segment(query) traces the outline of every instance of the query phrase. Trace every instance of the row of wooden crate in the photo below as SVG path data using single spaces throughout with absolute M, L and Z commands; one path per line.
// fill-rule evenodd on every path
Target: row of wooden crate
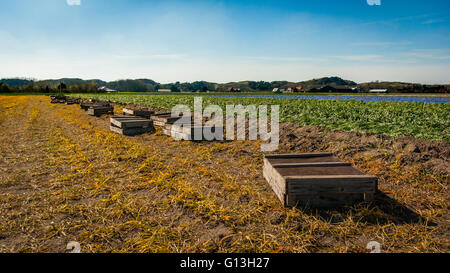
M 264 160 L 263 175 L 283 205 L 287 207 L 291 207 L 299 205 L 323 208 L 339 207 L 363 201 L 372 201 L 378 189 L 378 182 L 377 177 L 365 174 L 355 168 L 349 163 L 342 162 L 330 153 L 304 153 L 302 154 L 288 154 L 266 155 Z M 180 126 L 174 124 L 180 118 L 172 117 L 170 113 L 157 114 L 147 109 L 137 109 L 123 108 L 123 116 L 114 116 L 110 118 L 110 131 L 129 136 L 154 132 L 154 126 L 162 127 L 163 133 L 177 139 L 187 139 L 192 140 L 195 130 L 204 129 L 193 126 Z M 108 103 L 93 102 L 89 103 L 80 103 L 81 108 L 87 111 L 91 116 L 99 116 L 105 114 L 114 114 L 114 108 Z M 187 117 L 190 121 L 193 117 Z
M 111 130 L 121 134 L 131 136 L 150 132 L 154 131 L 154 126 L 161 127 L 164 134 L 172 137 L 178 140 L 193 140 L 196 133 L 196 131 L 201 131 L 196 135 L 200 136 L 199 140 L 205 140 L 203 137 L 203 130 L 207 128 L 211 131 L 217 130 L 219 129 L 204 125 L 200 126 L 193 125 L 192 118 L 191 116 L 185 117 L 187 121 L 191 121 L 183 124 L 177 124 L 176 122 L 180 120 L 180 117 L 172 117 L 172 113 L 166 113 L 154 114 L 154 112 L 147 110 L 123 108 L 123 116 L 111 117 Z
M 51 99 L 51 103 L 56 104 L 58 103 L 63 104 L 71 105 L 74 104 L 79 103 L 79 99 L 74 98 L 65 96 L 66 95 L 51 95 L 50 97 Z
M 297 205 L 326 208 L 343 206 L 365 201 L 372 201 L 378 189 L 377 177 L 365 174 L 355 168 L 349 163 L 342 162 L 330 153 L 306 153 L 302 154 L 292 154 L 266 155 L 264 161 L 263 175 L 283 205 L 287 207 L 292 207 Z M 173 125 L 179 118 L 172 117 L 170 113 L 166 113 L 155 115 L 151 112 L 143 110 L 124 109 L 124 117 L 111 117 L 111 130 L 125 135 L 132 135 L 154 131 L 153 125 L 162 127 L 164 133 L 177 139 L 192 139 L 195 131 L 201 128 Z
M 290 154 L 266 155 L 264 161 L 263 175 L 285 207 L 291 207 L 299 205 L 317 207 L 339 207 L 363 201 L 372 201 L 378 189 L 378 182 L 377 177 L 364 174 L 349 163 L 342 162 L 330 153 L 304 153 L 302 154 Z M 137 120 L 132 117 L 125 118 L 121 117 L 111 119 L 112 125 L 120 125 L 125 128 L 139 125 L 150 126 L 152 120 L 155 125 L 163 127 L 164 133 L 175 138 L 192 138 L 195 130 L 203 128 L 177 126 L 173 124 L 179 118 L 172 118 L 170 114 L 153 115 L 144 125 L 141 120 Z M 125 109 L 123 114 L 137 115 L 134 111 Z
M 171 113 L 164 113 L 156 114 L 152 111 L 147 109 L 142 109 L 124 108 L 123 111 L 122 116 L 114 116 L 110 118 L 110 127 L 111 131 L 128 136 L 133 136 L 146 133 L 150 133 L 154 131 L 154 126 L 161 127 L 164 134 L 168 135 L 176 139 L 192 140 L 196 130 L 203 130 L 205 126 L 198 127 L 191 124 L 183 124 L 183 126 L 175 124 L 181 117 L 172 117 Z M 87 111 L 89 115 L 95 116 L 108 115 L 114 115 L 114 109 L 108 102 L 81 102 L 80 106 L 83 110 Z M 191 117 L 187 117 L 190 121 Z

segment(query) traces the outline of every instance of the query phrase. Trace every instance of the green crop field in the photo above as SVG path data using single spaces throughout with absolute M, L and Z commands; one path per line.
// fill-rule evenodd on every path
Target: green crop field
M 252 98 L 215 98 L 203 97 L 203 106 L 214 104 L 223 107 L 230 104 L 255 105 L 280 105 L 280 122 L 290 122 L 302 125 L 321 125 L 333 129 L 374 133 L 395 136 L 407 136 L 431 140 L 450 140 L 450 104 L 446 103 L 440 104 L 434 104 L 399 102 L 370 102 L 352 101 L 314 100 L 286 99 Z M 72 94 L 71 96 L 104 100 L 120 103 L 130 103 L 147 105 L 153 107 L 170 109 L 176 105 L 183 104 L 193 107 L 193 97 L 160 96 L 148 96 L 125 94 Z

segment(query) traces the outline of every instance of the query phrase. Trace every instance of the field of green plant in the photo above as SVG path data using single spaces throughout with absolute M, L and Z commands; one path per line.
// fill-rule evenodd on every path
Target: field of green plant
M 399 102 L 373 102 L 317 100 L 283 99 L 255 98 L 215 98 L 203 97 L 203 106 L 214 104 L 223 107 L 230 104 L 255 105 L 280 105 L 280 122 L 290 122 L 302 125 L 321 125 L 333 129 L 374 133 L 395 136 L 407 136 L 431 140 L 450 140 L 450 104 L 446 103 L 440 104 L 434 104 Z M 147 105 L 152 107 L 170 109 L 177 104 L 184 104 L 193 107 L 193 97 L 160 96 L 153 96 L 110 94 L 72 94 L 71 96 L 104 100 L 120 103 L 130 103 Z

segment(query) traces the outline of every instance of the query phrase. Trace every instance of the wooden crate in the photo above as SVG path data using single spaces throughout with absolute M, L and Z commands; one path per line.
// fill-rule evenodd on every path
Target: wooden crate
M 110 106 L 90 106 L 88 110 L 88 115 L 94 116 L 98 117 L 105 114 L 114 114 L 114 108 Z
M 309 153 L 305 154 L 267 155 L 264 160 L 264 166 L 263 173 L 265 178 L 271 186 L 277 196 L 286 207 L 292 207 L 298 205 L 305 205 L 315 207 L 335 207 L 349 205 L 362 201 L 371 201 L 377 191 L 377 177 L 365 174 L 358 170 L 353 168 L 351 164 L 342 162 L 331 154 L 327 153 Z
M 129 136 L 133 136 L 154 131 L 153 123 L 151 120 L 140 117 L 132 116 L 123 116 L 119 117 L 112 117 L 110 120 L 111 124 L 110 127 L 111 131 L 124 135 Z
M 71 98 L 67 98 L 66 103 L 66 105 L 71 105 L 80 103 L 79 102 L 79 100 L 77 99 Z
M 143 109 L 138 109 L 124 108 L 123 111 L 123 115 L 132 116 L 143 117 L 149 119 L 154 113 L 154 111 L 147 110 Z
M 90 110 L 89 109 L 89 108 L 94 107 L 108 107 L 112 106 L 108 103 L 89 103 L 84 102 L 80 103 L 80 108 L 86 111 Z
M 173 117 L 172 118 L 171 113 L 162 113 L 164 114 L 160 114 L 152 115 L 151 119 L 153 120 L 155 126 L 164 127 L 167 125 L 165 124 L 173 124 L 181 118 L 179 117 Z
M 221 131 L 221 135 L 223 135 L 223 127 L 219 128 L 215 128 L 211 126 L 207 127 L 205 125 L 201 126 L 191 125 L 183 125 L 185 126 L 170 124 L 166 124 L 164 128 L 163 129 L 163 133 L 174 138 L 174 139 L 181 140 L 194 140 L 196 130 L 197 131 L 199 131 L 198 135 L 199 134 L 203 136 L 203 129 L 208 128 L 215 132 L 214 129 L 219 130 Z M 206 140 L 202 138 L 201 140 Z
M 174 139 L 181 140 L 193 140 L 195 135 L 195 131 L 200 131 L 198 132 L 202 134 L 202 129 L 204 129 L 200 126 L 194 126 L 192 125 L 188 126 L 189 125 L 182 126 L 170 124 L 166 124 L 163 129 L 163 133 L 174 138 Z
M 64 95 L 52 95 L 50 96 L 51 100 L 51 103 L 54 104 L 60 103 L 62 104 L 66 103 L 67 99 L 68 98 Z

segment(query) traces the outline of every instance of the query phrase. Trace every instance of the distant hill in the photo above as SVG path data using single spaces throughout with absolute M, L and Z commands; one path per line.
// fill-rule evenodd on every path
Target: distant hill
M 128 79 L 126 80 L 122 80 L 110 82 L 105 84 L 106 86 L 107 87 L 114 90 L 130 92 L 152 92 L 156 91 L 156 86 L 159 84 L 155 82 L 155 81 L 147 79 L 142 79 L 132 80 Z
M 281 81 L 266 82 L 262 81 L 259 82 L 251 81 L 234 82 L 223 84 L 218 84 L 218 91 L 227 91 L 229 87 L 238 88 L 243 92 L 264 91 L 271 91 L 275 88 L 284 89 L 291 87 L 301 86 L 306 89 L 316 88 L 320 88 L 325 86 L 340 87 L 356 87 L 357 83 L 347 80 L 342 79 L 338 77 L 325 77 L 323 78 L 306 81 L 297 82 Z
M 106 85 L 107 82 L 98 79 L 86 80 L 85 80 L 77 78 L 63 78 L 61 79 L 51 79 L 39 81 L 36 82 L 39 83 L 46 83 L 50 85 L 57 85 L 61 83 L 61 82 L 69 86 L 72 85 L 83 84 L 90 83 L 94 83 L 99 85 L 102 86 Z
M 358 83 L 349 80 L 345 80 L 341 78 L 337 77 L 325 77 L 323 78 L 310 80 L 297 83 L 297 84 L 302 86 L 306 88 L 319 88 L 324 86 L 343 87 L 356 87 Z
M 6 84 L 10 87 L 14 87 L 21 86 L 29 84 L 31 84 L 35 81 L 33 79 L 19 78 L 10 78 L 8 79 L 0 79 L 0 83 L 2 83 Z
M 96 92 L 98 89 L 98 87 L 106 85 L 106 82 L 98 79 L 86 80 L 75 78 L 50 79 L 46 80 L 40 80 L 17 78 L 11 79 L 0 79 L 0 84 L 6 84 L 8 88 L 2 87 L 3 89 L 8 89 L 11 92 L 44 92 L 46 93 L 59 91 L 58 87 L 62 82 L 64 87 L 63 92 Z
M 38 80 L 23 78 L 1 79 L 0 83 L 7 86 L 11 92 L 50 92 L 57 91 L 60 83 L 64 83 L 67 87 L 65 92 L 98 92 L 98 87 L 105 86 L 111 89 L 123 92 L 155 92 L 159 89 L 169 89 L 175 92 L 201 92 L 210 91 L 227 92 L 232 88 L 235 90 L 239 89 L 242 92 L 265 92 L 272 91 L 274 88 L 285 89 L 292 87 L 302 86 L 304 90 L 332 90 L 327 92 L 337 92 L 357 87 L 363 92 L 367 92 L 372 89 L 387 89 L 389 93 L 450 93 L 450 85 L 426 85 L 413 83 L 391 82 L 373 82 L 357 84 L 356 82 L 343 79 L 339 77 L 325 77 L 301 82 L 277 81 L 268 82 L 264 81 L 246 81 L 223 83 L 217 83 L 202 81 L 179 83 L 181 82 L 162 84 L 149 79 L 126 79 L 108 82 L 98 79 L 86 80 L 75 78 L 52 79 L 36 81 Z
M 372 89 L 387 89 L 389 93 L 450 93 L 450 85 L 426 85 L 414 83 L 392 82 L 371 82 L 367 83 L 362 83 L 357 86 L 364 92 L 367 92 Z

